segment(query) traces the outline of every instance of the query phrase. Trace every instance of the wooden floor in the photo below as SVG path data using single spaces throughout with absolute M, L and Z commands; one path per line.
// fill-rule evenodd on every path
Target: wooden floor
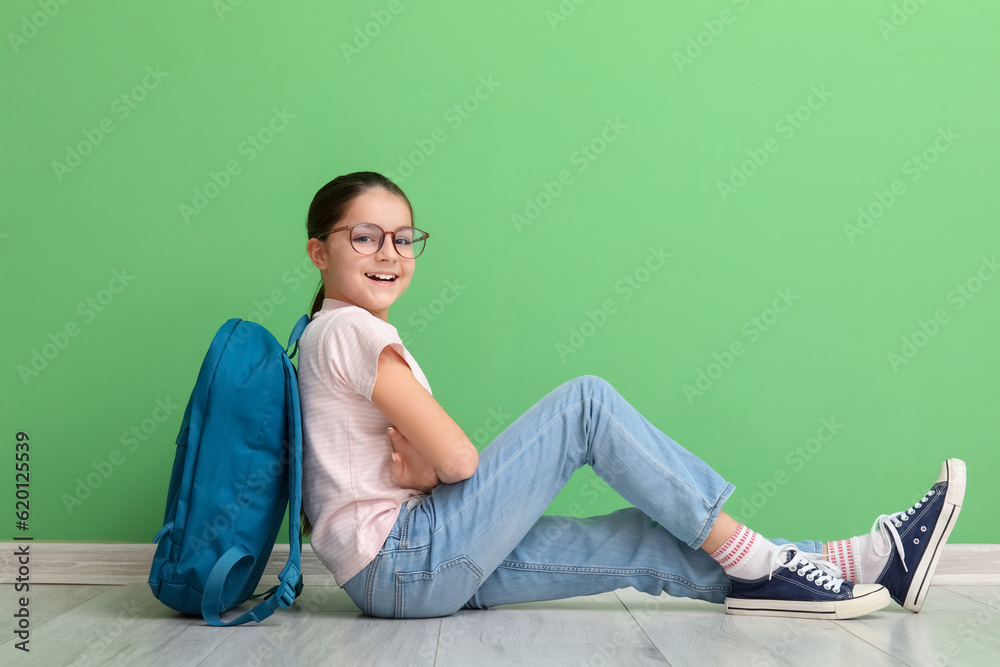
M 179 616 L 153 598 L 147 586 L 31 585 L 29 655 L 15 648 L 11 611 L 17 603 L 11 586 L 4 586 L 4 626 L 0 641 L 0 663 L 57 666 L 233 665 L 243 667 L 262 665 L 574 665 L 598 667 L 604 665 L 830 665 L 860 667 L 875 665 L 1000 665 L 1000 586 L 934 586 L 921 613 L 910 613 L 895 605 L 861 619 L 830 621 L 727 616 L 721 606 L 663 595 L 657 599 L 630 588 L 594 596 L 459 612 L 446 618 L 397 620 L 365 618 L 339 587 L 309 586 L 290 611 L 280 611 L 260 625 L 214 629 L 199 619 Z

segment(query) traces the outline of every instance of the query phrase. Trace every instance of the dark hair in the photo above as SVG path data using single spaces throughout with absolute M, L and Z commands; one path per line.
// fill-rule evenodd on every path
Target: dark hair
M 403 191 L 391 180 L 379 173 L 370 171 L 361 171 L 339 176 L 326 184 L 315 195 L 309 208 L 306 225 L 309 238 L 319 237 L 325 234 L 336 224 L 342 220 L 353 200 L 358 196 L 374 190 L 381 189 L 396 195 L 404 201 L 410 210 L 412 221 L 413 213 L 412 206 Z M 310 312 L 310 318 L 321 309 L 325 294 L 322 276 Z
M 361 171 L 339 176 L 321 187 L 314 197 L 308 210 L 306 226 L 309 239 L 325 235 L 333 226 L 341 221 L 355 198 L 371 191 L 381 189 L 397 196 L 405 202 L 410 210 L 411 221 L 413 217 L 412 206 L 403 191 L 391 180 L 379 173 L 370 171 Z M 321 309 L 325 294 L 322 276 L 310 312 L 310 319 Z M 300 514 L 301 535 L 311 534 L 312 526 L 303 508 Z

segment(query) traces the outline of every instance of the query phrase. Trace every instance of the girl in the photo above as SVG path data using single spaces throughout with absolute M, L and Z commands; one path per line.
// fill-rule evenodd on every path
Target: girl
M 600 377 L 581 376 L 556 387 L 504 430 L 481 453 L 434 398 L 425 375 L 388 320 L 388 310 L 409 285 L 430 234 L 414 226 L 412 206 L 392 181 L 375 172 L 358 172 L 338 177 L 318 190 L 309 209 L 307 252 L 323 277 L 300 346 L 298 375 L 304 434 L 303 477 L 304 512 L 314 551 L 365 615 L 395 618 L 446 616 L 458 610 L 596 594 L 630 586 L 652 595 L 665 593 L 723 603 L 728 613 L 844 619 L 878 610 L 893 601 L 919 612 L 941 551 L 958 517 L 965 490 L 965 464 L 958 459 L 947 459 L 933 488 L 908 510 L 878 516 L 869 534 L 835 542 L 768 540 L 724 513 L 723 505 L 735 488 L 713 469 L 657 429 Z M 587 519 L 541 515 L 574 471 L 586 463 L 634 507 Z

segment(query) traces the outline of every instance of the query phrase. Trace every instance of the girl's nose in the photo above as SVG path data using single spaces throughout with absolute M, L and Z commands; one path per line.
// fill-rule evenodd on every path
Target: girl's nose
M 383 241 L 381 246 L 376 253 L 376 257 L 380 259 L 387 259 L 391 260 L 395 258 L 397 253 L 394 245 L 394 241 L 391 233 L 387 232 L 383 236 Z

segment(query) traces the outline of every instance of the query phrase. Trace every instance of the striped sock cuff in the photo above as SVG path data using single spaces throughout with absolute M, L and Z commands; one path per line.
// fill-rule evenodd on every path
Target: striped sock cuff
M 739 564 L 750 552 L 756 540 L 756 533 L 740 523 L 734 533 L 724 545 L 712 553 L 711 557 L 727 571 Z
M 840 568 L 844 579 L 852 583 L 858 583 L 858 574 L 850 539 L 828 542 L 827 545 L 829 560 Z

